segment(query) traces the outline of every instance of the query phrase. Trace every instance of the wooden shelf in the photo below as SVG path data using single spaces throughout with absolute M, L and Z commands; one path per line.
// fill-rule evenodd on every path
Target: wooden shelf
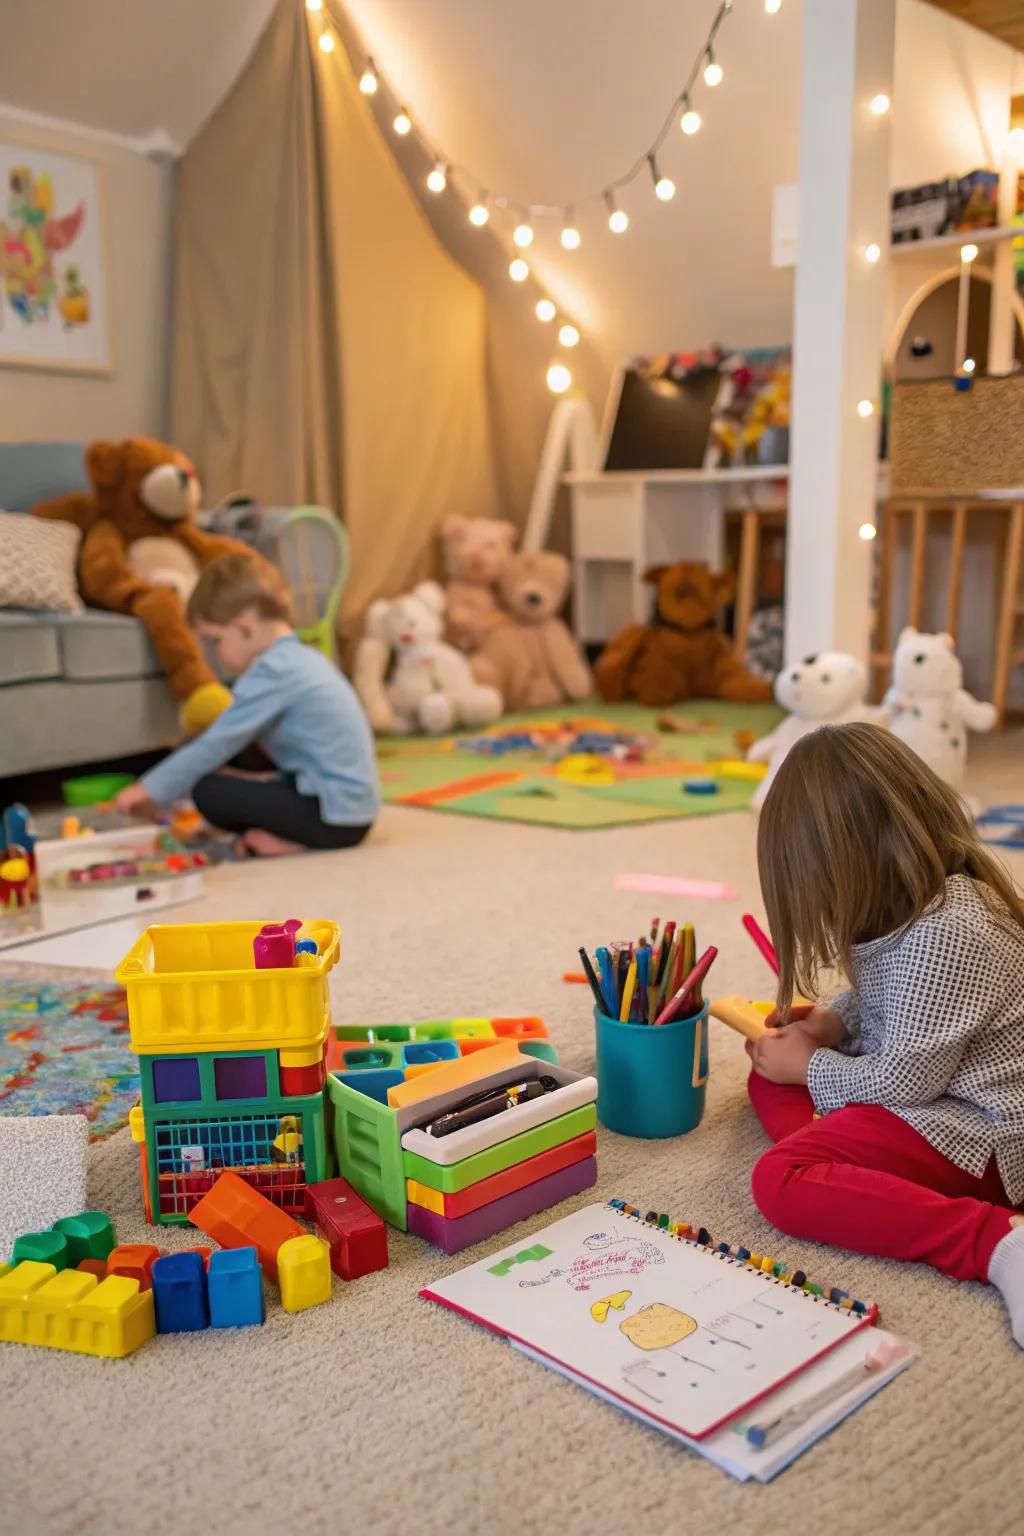
M 974 244 L 981 248 L 985 246 L 1017 238 L 1024 238 L 1024 224 L 957 232 L 929 238 L 895 243 L 890 246 L 890 258 L 898 260 L 907 259 L 915 255 L 925 255 L 930 252 L 957 249 L 966 244 Z

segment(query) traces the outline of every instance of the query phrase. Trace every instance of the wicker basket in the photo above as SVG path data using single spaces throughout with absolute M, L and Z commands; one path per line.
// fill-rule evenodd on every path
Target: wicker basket
M 1024 374 L 969 380 L 970 388 L 958 389 L 952 378 L 898 383 L 893 387 L 890 436 L 891 490 L 895 496 L 969 494 L 982 490 L 1024 487 Z

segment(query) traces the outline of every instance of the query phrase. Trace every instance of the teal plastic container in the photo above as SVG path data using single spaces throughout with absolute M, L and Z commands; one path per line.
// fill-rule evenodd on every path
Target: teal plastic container
M 689 1132 L 699 1124 L 704 1111 L 708 1063 L 708 1007 L 706 1002 L 698 1015 L 660 1026 L 623 1023 L 595 1010 L 598 1093 L 597 1112 L 600 1122 L 610 1130 L 629 1136 L 654 1139 L 677 1136 Z

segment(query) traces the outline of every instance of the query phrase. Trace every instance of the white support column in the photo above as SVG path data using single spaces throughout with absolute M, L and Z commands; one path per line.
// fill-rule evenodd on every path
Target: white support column
M 871 544 L 858 536 L 861 524 L 874 523 L 889 219 L 889 113 L 874 114 L 869 103 L 878 95 L 892 93 L 895 0 L 804 0 L 798 243 L 795 302 L 790 501 L 787 536 L 786 658 L 828 648 L 868 659 Z M 881 247 L 881 260 L 869 264 L 863 252 L 871 242 Z M 871 401 L 874 413 L 864 419 L 856 408 L 861 400 Z

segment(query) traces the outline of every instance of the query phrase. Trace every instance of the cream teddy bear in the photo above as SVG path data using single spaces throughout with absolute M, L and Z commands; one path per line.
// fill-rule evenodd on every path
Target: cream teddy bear
M 510 521 L 482 517 L 470 518 L 455 514 L 447 517 L 441 527 L 440 536 L 446 580 L 447 613 L 447 639 L 461 650 L 471 653 L 479 648 L 487 634 L 502 621 L 503 615 L 494 589 L 514 548 L 517 530 Z
M 769 771 L 750 801 L 755 808 L 760 808 L 787 753 L 799 739 L 821 725 L 863 720 L 882 725 L 886 723 L 888 712 L 864 705 L 866 670 L 857 659 L 844 653 L 820 652 L 782 670 L 775 679 L 774 691 L 777 702 L 791 713 L 773 732 L 757 741 L 747 750 L 748 761 L 768 763 Z
M 883 701 L 891 708 L 891 730 L 953 788 L 959 790 L 965 773 L 968 730 L 987 732 L 996 724 L 997 712 L 993 704 L 979 701 L 963 688 L 963 672 L 950 634 L 924 634 L 909 626 L 900 633 L 893 659 L 893 682 Z
M 444 625 L 445 597 L 438 583 L 425 580 L 403 597 L 373 602 L 367 614 L 366 633 L 357 648 L 353 681 L 374 730 L 380 733 L 443 733 L 458 725 L 475 727 L 493 723 L 502 714 L 503 700 L 497 689 L 475 682 L 467 658 L 441 640 Z

